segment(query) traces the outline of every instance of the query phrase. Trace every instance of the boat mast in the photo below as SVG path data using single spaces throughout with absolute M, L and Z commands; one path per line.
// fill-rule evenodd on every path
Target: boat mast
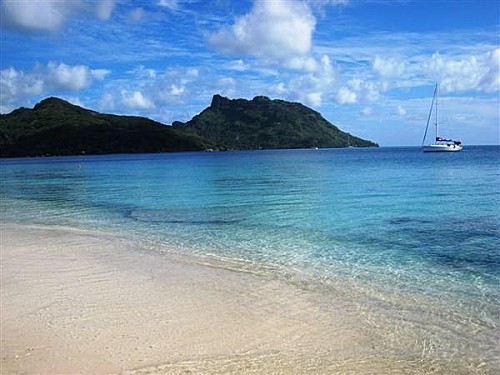
M 427 120 L 424 136 L 422 142 L 422 146 L 424 145 L 428 131 L 428 128 L 430 124 L 430 120 L 432 119 L 432 112 L 435 105 L 435 101 L 437 100 L 437 82 L 433 94 L 431 104 Z M 437 136 L 437 120 L 436 121 L 436 138 Z M 436 118 L 437 119 L 437 115 Z
M 438 99 L 439 89 L 439 85 L 437 82 L 435 90 L 436 94 L 435 105 L 435 121 L 436 137 L 436 141 L 438 137 Z

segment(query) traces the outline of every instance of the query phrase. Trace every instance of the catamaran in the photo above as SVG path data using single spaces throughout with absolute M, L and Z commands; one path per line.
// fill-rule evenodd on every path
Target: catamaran
M 424 135 L 422 143 L 423 151 L 426 152 L 454 152 L 461 151 L 463 147 L 461 141 L 444 138 L 438 136 L 438 101 L 439 85 L 436 83 L 430 110 Z M 435 108 L 435 142 L 429 145 L 424 145 L 428 130 L 430 121 L 432 114 L 433 108 Z

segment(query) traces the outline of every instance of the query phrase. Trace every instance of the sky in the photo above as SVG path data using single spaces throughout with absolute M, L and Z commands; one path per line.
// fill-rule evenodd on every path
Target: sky
M 250 99 L 258 95 L 302 103 L 321 113 L 325 118 L 343 130 L 386 146 L 416 146 L 421 145 L 435 84 L 439 81 L 440 136 L 461 139 L 464 144 L 500 144 L 500 2 L 496 0 L 139 0 L 1 0 L 0 113 L 7 113 L 22 106 L 30 108 L 45 97 L 56 96 L 86 108 L 107 113 L 145 116 L 166 124 L 176 121 L 187 121 L 210 105 L 213 94 Z

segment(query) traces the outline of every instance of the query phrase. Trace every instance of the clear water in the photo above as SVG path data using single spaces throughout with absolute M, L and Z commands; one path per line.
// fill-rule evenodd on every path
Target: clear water
M 402 320 L 421 327 L 424 335 L 431 333 L 460 355 L 479 356 L 494 369 L 498 366 L 500 279 L 500 146 L 479 147 L 468 147 L 461 153 L 426 154 L 415 148 L 300 150 L 96 156 L 45 158 L 5 159 L 0 161 L 2 180 L 0 188 L 3 221 L 63 225 L 91 229 L 108 230 L 133 236 L 151 251 L 176 251 L 245 270 L 287 279 L 312 288 L 323 288 L 356 301 L 362 309 L 390 325 Z

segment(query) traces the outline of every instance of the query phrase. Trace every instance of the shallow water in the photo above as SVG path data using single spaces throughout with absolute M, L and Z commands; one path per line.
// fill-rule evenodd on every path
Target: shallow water
M 326 297 L 317 303 L 328 304 L 328 295 L 339 296 L 355 304 L 388 356 L 396 352 L 402 357 L 465 362 L 471 372 L 500 371 L 499 358 L 500 241 L 499 222 L 500 147 L 467 147 L 461 154 L 423 154 L 416 148 L 256 151 L 242 152 L 123 155 L 49 158 L 5 159 L 0 161 L 3 182 L 0 187 L 3 221 L 60 225 L 117 232 L 133 237 L 146 250 L 156 252 L 176 252 L 213 265 L 259 273 L 266 277 L 284 279 L 301 287 L 320 291 Z

